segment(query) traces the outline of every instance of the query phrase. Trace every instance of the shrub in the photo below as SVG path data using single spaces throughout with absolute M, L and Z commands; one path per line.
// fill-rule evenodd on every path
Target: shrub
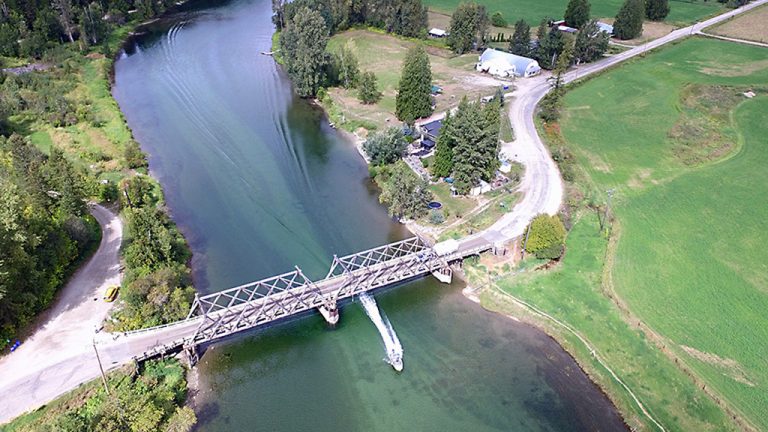
M 496 27 L 507 27 L 508 23 L 507 22 L 504 18 L 502 13 L 498 11 L 493 13 L 491 17 L 491 24 Z
M 562 254 L 564 246 L 566 231 L 561 219 L 557 215 L 551 216 L 543 214 L 534 218 L 528 229 L 526 247 L 527 252 L 532 253 L 539 259 L 558 259 Z
M 435 225 L 439 225 L 445 222 L 445 217 L 442 211 L 438 210 L 434 210 L 430 212 L 430 214 L 429 219 L 431 223 Z
M 146 168 L 148 165 L 148 163 L 145 155 L 140 148 L 139 144 L 135 141 L 131 140 L 126 145 L 124 152 L 124 156 L 127 166 L 131 169 Z

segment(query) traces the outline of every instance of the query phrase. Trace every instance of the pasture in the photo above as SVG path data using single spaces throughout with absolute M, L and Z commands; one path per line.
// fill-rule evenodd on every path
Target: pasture
M 764 43 L 768 43 L 768 26 L 764 25 L 768 17 L 768 6 L 762 6 L 723 23 L 717 26 L 707 29 L 707 31 L 718 35 Z
M 499 11 L 510 25 L 522 18 L 532 26 L 538 25 L 543 18 L 562 18 L 569 0 L 478 0 L 477 2 L 486 6 L 489 14 Z M 708 1 L 696 0 L 687 1 L 670 0 L 670 13 L 666 20 L 672 23 L 687 24 L 715 14 L 723 8 L 722 4 L 712 0 Z M 610 18 L 615 17 L 624 0 L 592 0 L 591 5 L 591 15 L 596 18 Z M 424 0 L 424 4 L 434 11 L 450 15 L 463 0 Z
M 670 359 L 666 357 L 633 326 L 624 321 L 618 307 L 603 294 L 602 280 L 608 242 L 600 232 L 596 214 L 592 211 L 584 211 L 578 215 L 566 243 L 567 253 L 562 262 L 550 271 L 523 271 L 503 279 L 498 284 L 499 288 L 537 307 L 577 330 L 638 397 L 656 420 L 670 430 L 683 430 L 694 431 L 709 430 L 709 425 L 718 424 L 718 430 L 735 430 L 725 416 Z M 629 426 L 635 430 L 656 430 L 655 426 L 641 412 L 628 394 L 594 358 L 581 342 L 568 332 L 548 321 L 536 321 L 564 345 L 618 406 Z M 482 304 L 488 308 L 518 315 L 522 312 L 503 296 L 486 291 L 481 297 Z M 484 283 L 488 276 L 480 276 L 475 280 L 469 279 L 472 284 Z M 526 260 L 522 267 L 528 267 Z
M 768 392 L 768 369 L 764 368 L 768 352 L 768 258 L 768 231 L 766 227 L 768 187 L 768 148 L 763 137 L 768 136 L 768 62 L 763 48 L 695 37 L 608 72 L 571 90 L 565 98 L 565 111 L 561 126 L 563 136 L 599 190 L 615 188 L 614 207 L 620 234 L 616 250 L 609 253 L 607 280 L 635 316 L 652 328 L 717 397 L 759 430 L 768 429 Z M 742 93 L 753 89 L 758 96 L 749 100 Z

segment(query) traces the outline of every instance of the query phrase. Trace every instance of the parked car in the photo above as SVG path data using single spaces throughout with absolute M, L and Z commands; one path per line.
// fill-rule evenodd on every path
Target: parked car
M 117 298 L 119 291 L 119 287 L 117 286 L 112 286 L 106 290 L 104 297 L 105 302 L 112 302 Z

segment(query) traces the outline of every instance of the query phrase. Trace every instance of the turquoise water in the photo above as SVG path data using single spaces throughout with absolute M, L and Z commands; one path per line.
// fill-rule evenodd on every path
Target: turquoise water
M 409 234 L 388 218 L 367 175 L 367 168 L 351 144 L 342 139 L 317 109 L 292 95 L 289 81 L 270 57 L 258 54 L 271 48 L 270 2 L 242 0 L 227 2 L 193 2 L 146 29 L 146 33 L 132 39 L 116 64 L 114 93 L 138 141 L 150 156 L 150 169 L 162 182 L 170 209 L 193 247 L 196 286 L 205 293 L 291 270 L 297 264 L 312 276 L 324 276 L 334 253 L 345 254 L 405 237 Z M 558 345 L 540 331 L 488 312 L 461 296 L 459 284 L 443 285 L 430 278 L 376 293 L 381 310 L 388 315 L 405 349 L 405 371 L 398 375 L 384 361 L 384 348 L 377 331 L 357 303 L 345 304 L 337 329 L 329 329 L 319 315 L 310 315 L 229 340 L 209 348 L 200 362 L 201 389 L 196 399 L 201 431 L 267 430 L 272 431 L 394 431 L 625 430 L 612 405 Z

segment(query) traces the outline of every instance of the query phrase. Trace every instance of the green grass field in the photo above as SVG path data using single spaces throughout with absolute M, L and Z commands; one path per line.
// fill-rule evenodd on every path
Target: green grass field
M 562 19 L 568 0 L 478 0 L 478 3 L 485 5 L 489 13 L 500 11 L 510 25 L 519 19 L 523 19 L 532 25 L 537 25 L 545 17 Z M 690 23 L 715 14 L 722 9 L 722 4 L 712 0 L 705 2 L 701 0 L 682 1 L 670 0 L 671 11 L 666 21 L 673 23 Z M 615 17 L 624 0 L 593 0 L 591 4 L 591 16 L 598 18 L 604 18 Z M 451 13 L 463 0 L 425 0 L 424 4 L 433 10 L 444 13 Z
M 565 98 L 566 108 L 561 126 L 563 135 L 600 191 L 615 187 L 614 208 L 622 231 L 610 270 L 615 290 L 634 314 L 667 340 L 669 345 L 700 378 L 733 409 L 759 429 L 768 430 L 768 368 L 764 367 L 768 353 L 768 231 L 766 227 L 768 187 L 768 148 L 764 137 L 768 136 L 768 61 L 763 48 L 695 37 L 611 71 L 570 91 Z M 707 155 L 694 166 L 677 151 L 686 144 Z M 749 101 L 740 92 L 753 88 L 759 96 Z M 696 103 L 690 104 L 691 91 L 699 95 Z M 687 144 L 678 141 L 682 129 Z
M 724 415 L 695 385 L 692 381 L 646 339 L 643 334 L 623 321 L 620 311 L 600 290 L 608 241 L 600 232 L 596 214 L 591 211 L 581 213 L 567 239 L 567 253 L 562 263 L 550 271 L 526 271 L 504 279 L 499 284 L 500 288 L 546 312 L 574 328 L 589 341 L 599 354 L 640 399 L 656 420 L 670 430 L 709 431 L 709 425 L 720 425 L 717 430 L 733 430 Z M 640 411 L 627 393 L 593 358 L 587 349 L 571 334 L 542 321 L 545 328 L 559 335 L 558 339 L 587 369 L 592 377 L 618 405 L 628 425 L 637 430 L 655 430 L 655 426 Z M 515 310 L 505 298 L 494 295 L 493 291 L 485 291 L 481 298 L 483 305 L 489 308 L 509 312 Z

